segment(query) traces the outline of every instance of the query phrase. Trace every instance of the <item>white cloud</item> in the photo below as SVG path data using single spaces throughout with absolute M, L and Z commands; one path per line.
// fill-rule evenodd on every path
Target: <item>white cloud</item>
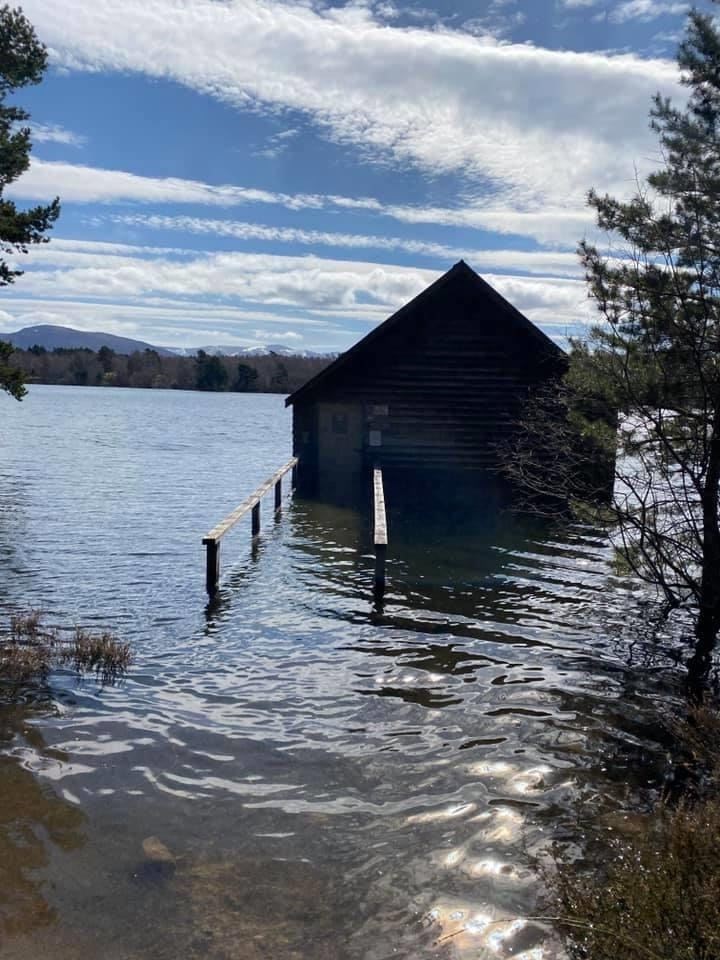
M 663 0 L 625 0 L 610 12 L 609 17 L 613 22 L 622 23 L 634 19 L 649 21 L 664 15 L 681 15 L 687 13 L 690 8 L 690 4 L 685 2 L 663 2 Z
M 651 96 L 657 89 L 677 93 L 675 64 L 632 56 L 566 52 L 476 38 L 458 31 L 392 27 L 374 19 L 369 7 L 322 7 L 261 0 L 93 0 L 25 0 L 24 9 L 52 50 L 55 62 L 71 69 L 133 71 L 173 80 L 243 108 L 249 105 L 303 111 L 336 141 L 432 172 L 458 172 L 479 183 L 490 183 L 505 205 L 513 208 L 576 205 L 590 185 L 616 192 L 623 187 L 634 160 L 643 165 L 651 141 L 644 122 Z
M 223 299 L 293 308 L 338 308 L 371 304 L 385 308 L 395 307 L 414 295 L 438 275 L 435 271 L 358 261 L 327 259 L 315 256 L 282 256 L 271 254 L 220 252 L 191 254 L 185 257 L 146 256 L 146 248 L 138 248 L 135 254 L 107 253 L 107 243 L 95 254 L 89 244 L 83 249 L 73 251 L 60 244 L 54 252 L 53 243 L 32 249 L 19 263 L 28 268 L 22 279 L 23 291 L 37 296 L 90 297 L 105 300 L 141 298 L 151 295 L 206 299 L 214 302 Z
M 195 346 L 205 344 L 232 344 L 250 346 L 287 340 L 289 331 L 281 328 L 279 335 L 272 328 L 274 324 L 288 326 L 288 318 L 253 310 L 233 307 L 219 308 L 208 307 L 199 311 L 197 305 L 170 300 L 153 303 L 103 303 L 81 300 L 63 300 L 10 297 L 7 311 L 0 311 L 0 327 L 7 333 L 23 327 L 49 323 L 90 331 L 98 330 L 145 340 L 160 346 Z M 312 334 L 314 346 L 331 349 L 336 346 L 347 346 L 347 332 L 329 320 L 316 319 L 290 320 Z M 269 325 L 258 338 L 257 323 Z M 293 341 L 308 339 L 303 334 L 297 333 L 289 339 Z
M 48 244 L 44 244 L 31 248 L 27 258 L 18 258 L 17 263 L 21 266 L 25 265 L 50 264 L 58 266 L 102 263 L 110 265 L 117 262 L 114 258 L 125 256 L 140 257 L 167 256 L 188 257 L 197 257 L 198 253 L 185 248 L 127 244 L 110 242 L 68 239 L 54 236 Z
M 174 204 L 198 204 L 214 206 L 231 206 L 256 203 L 280 204 L 291 209 L 316 208 L 323 206 L 323 198 L 302 194 L 286 194 L 245 187 L 226 185 L 215 186 L 201 182 L 177 178 L 155 178 L 140 176 L 127 172 L 59 162 L 49 162 L 34 158 L 29 169 L 8 189 L 16 196 L 32 199 L 44 199 L 57 192 L 66 202 L 85 203 L 109 203 L 128 202 Z
M 74 147 L 81 147 L 85 145 L 87 141 L 85 137 L 75 133 L 58 124 L 47 124 L 34 122 L 30 122 L 26 125 L 30 128 L 33 142 L 37 143 L 52 142 Z
M 347 348 L 355 337 L 341 326 L 346 319 L 375 325 L 437 278 L 438 271 L 360 261 L 250 253 L 210 253 L 173 257 L 156 252 L 162 248 L 133 248 L 120 244 L 115 252 L 102 242 L 95 253 L 89 241 L 73 249 L 73 241 L 62 241 L 53 255 L 52 244 L 33 250 L 28 257 L 30 267 L 22 279 L 22 298 L 7 292 L 4 303 L 5 311 L 18 319 L 18 305 L 23 304 L 22 323 L 58 322 L 76 326 L 75 315 L 85 317 L 86 329 L 111 329 L 98 321 L 104 316 L 113 324 L 135 324 L 125 332 L 156 343 L 180 343 L 170 338 L 176 325 L 183 331 L 211 326 L 241 336 L 249 323 L 280 327 L 283 334 L 296 333 L 310 347 Z M 559 338 L 587 321 L 589 313 L 585 284 L 578 280 L 547 277 L 500 275 L 486 272 L 487 280 L 531 319 Z M 210 343 L 206 335 L 195 342 Z
M 269 331 L 265 330 L 254 330 L 253 335 L 256 341 L 261 342 L 271 340 L 282 342 L 291 342 L 296 344 L 303 340 L 303 336 L 293 331 L 278 332 L 273 330 Z
M 202 235 L 231 237 L 243 241 L 260 240 L 269 242 L 327 246 L 336 248 L 396 250 L 451 262 L 460 259 L 470 260 L 478 268 L 490 268 L 567 276 L 578 276 L 580 272 L 579 262 L 575 252 L 494 250 L 481 250 L 397 237 L 322 231 L 282 226 L 270 226 L 239 221 L 197 218 L 197 217 L 132 214 L 111 216 L 112 222 L 134 227 L 177 231 Z

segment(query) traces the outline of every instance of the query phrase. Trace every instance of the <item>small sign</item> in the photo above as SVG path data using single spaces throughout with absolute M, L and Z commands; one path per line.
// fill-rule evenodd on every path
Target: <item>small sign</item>
M 387 404 L 380 404 L 371 406 L 371 411 L 372 415 L 380 417 L 389 415 L 389 408 Z
M 379 430 L 369 430 L 369 447 L 378 447 L 382 446 L 382 432 Z

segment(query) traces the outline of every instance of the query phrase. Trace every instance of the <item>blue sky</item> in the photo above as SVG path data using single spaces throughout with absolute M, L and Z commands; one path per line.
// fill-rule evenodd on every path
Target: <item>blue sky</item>
M 647 119 L 650 98 L 657 90 L 681 98 L 674 56 L 688 4 L 671 0 L 385 0 L 286 3 L 263 0 L 25 0 L 22 7 L 51 53 L 51 68 L 42 84 L 17 96 L 32 115 L 34 144 L 32 168 L 7 193 L 22 204 L 60 197 L 64 208 L 51 242 L 22 259 L 27 271 L 13 288 L 2 290 L 0 331 L 43 322 L 98 329 L 172 346 L 281 344 L 299 350 L 344 350 L 462 256 L 548 334 L 560 340 L 592 317 L 575 252 L 579 238 L 593 235 L 593 221 L 583 199 L 590 186 L 622 195 L 659 160 Z

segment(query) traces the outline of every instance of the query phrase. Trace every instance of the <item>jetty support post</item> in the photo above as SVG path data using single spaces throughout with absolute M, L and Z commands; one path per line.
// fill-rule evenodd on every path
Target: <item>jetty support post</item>
M 219 585 L 220 567 L 220 541 L 208 538 L 204 538 L 203 542 L 206 547 L 206 589 L 209 596 L 213 597 L 216 593 Z
M 386 559 L 388 539 L 382 470 L 376 468 L 373 472 L 374 514 L 374 532 L 375 574 L 374 584 L 376 596 L 381 598 L 384 593 L 386 578 Z
M 294 457 L 288 462 L 222 521 L 213 528 L 201 541 L 206 548 L 206 589 L 211 599 L 218 592 L 220 573 L 220 540 L 247 512 L 251 511 L 251 533 L 253 540 L 260 533 L 261 521 L 261 500 L 272 487 L 275 491 L 275 505 L 276 511 L 280 510 L 282 498 L 282 479 L 289 471 L 294 473 L 298 460 Z

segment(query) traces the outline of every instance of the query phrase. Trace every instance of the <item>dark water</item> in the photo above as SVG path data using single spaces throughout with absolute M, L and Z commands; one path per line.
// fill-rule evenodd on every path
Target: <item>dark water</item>
M 583 842 L 578 800 L 610 812 L 663 768 L 664 757 L 655 726 L 658 708 L 677 695 L 679 680 L 668 661 L 642 641 L 643 611 L 638 589 L 611 576 L 604 538 L 580 527 L 549 531 L 464 511 L 423 521 L 390 507 L 389 587 L 384 611 L 374 609 L 365 522 L 357 513 L 289 500 L 282 523 L 267 522 L 253 550 L 244 524 L 224 542 L 224 581 L 218 604 L 206 610 L 200 536 L 289 456 L 290 420 L 280 397 L 36 387 L 21 405 L 4 399 L 0 444 L 0 615 L 42 605 L 49 623 L 109 625 L 134 645 L 135 662 L 125 683 L 111 688 L 58 673 L 49 691 L 0 713 L 0 955 L 4 958 L 164 958 L 354 960 L 511 956 L 532 960 L 560 956 L 542 924 L 532 919 L 539 884 L 531 862 L 554 842 Z M 153 835 L 170 849 L 174 864 L 149 863 L 142 842 Z

